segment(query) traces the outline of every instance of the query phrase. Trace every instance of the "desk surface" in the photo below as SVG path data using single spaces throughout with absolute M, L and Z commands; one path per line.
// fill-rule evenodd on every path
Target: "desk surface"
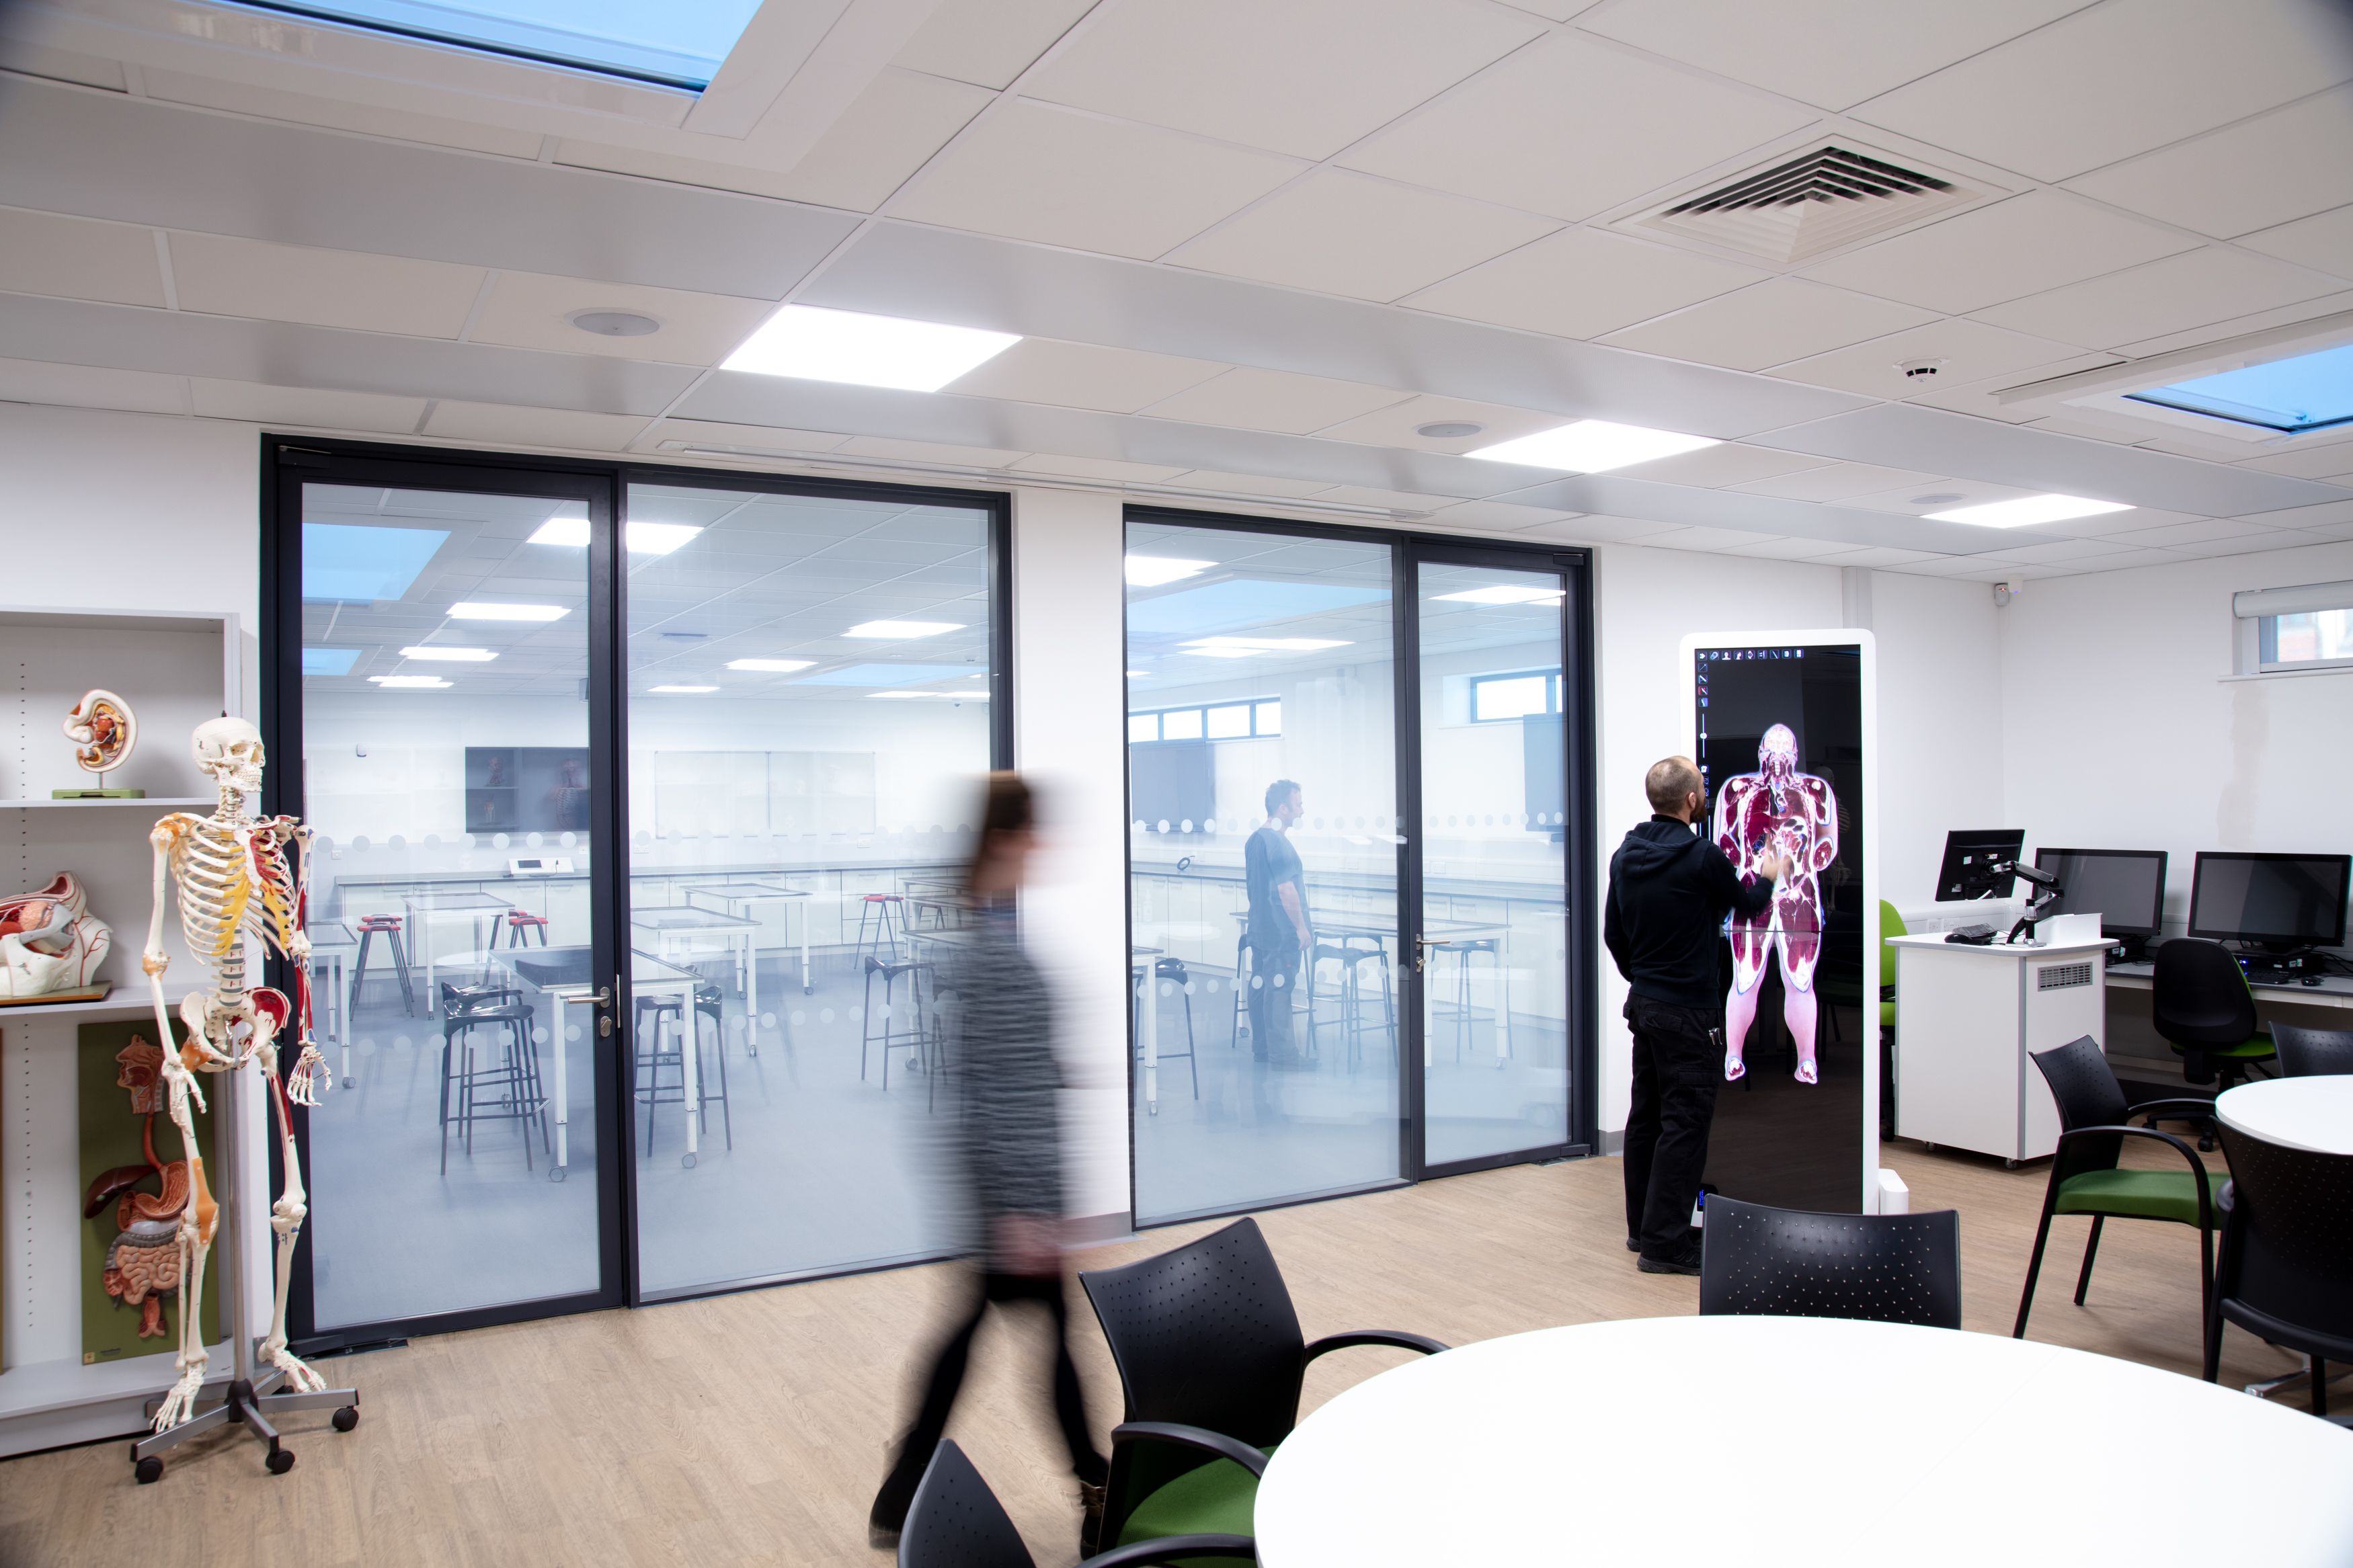
M 2333 974 L 2321 976 L 2321 984 L 2308 987 L 2299 984 L 2250 983 L 2250 990 L 2259 1001 L 2277 1005 L 2297 1005 L 2335 1008 L 2353 1008 L 2353 978 Z M 2109 986 L 2131 990 L 2153 989 L 2154 963 L 2147 962 L 2109 965 L 2105 974 Z
M 592 950 L 585 946 L 501 950 L 486 955 L 538 988 L 551 992 L 572 990 L 587 991 L 595 982 L 591 973 Z M 631 984 L 669 987 L 698 979 L 693 973 L 632 949 L 631 957 Z
M 758 921 L 692 906 L 655 906 L 636 908 L 631 910 L 630 920 L 632 926 L 656 931 L 751 929 L 759 926 Z
M 2353 1076 L 2336 1075 L 2282 1079 L 2247 1083 L 2225 1091 L 2215 1100 L 2218 1119 L 2242 1134 L 2277 1145 L 2324 1154 L 2353 1155 Z
M 2167 1561 L 2298 1568 L 2353 1562 L 2353 1430 L 2177 1373 L 2032 1341 L 1881 1323 L 1755 1316 L 1691 1316 L 1599 1322 L 1510 1336 L 1413 1361 L 1343 1392 L 1309 1415 L 1272 1457 L 1254 1505 L 1259 1561 L 1268 1568 L 1391 1568 L 1434 1563 L 1641 1563 L 1845 1565 L 2094 1563 L 2118 1559 L 2118 1516 L 2085 1500 L 2131 1495 L 2147 1482 L 2152 1433 L 2186 1433 L 2263 1479 L 2263 1498 L 2167 1511 L 2158 1534 Z M 2065 1433 L 2065 1483 L 2053 1484 L 2052 1433 Z

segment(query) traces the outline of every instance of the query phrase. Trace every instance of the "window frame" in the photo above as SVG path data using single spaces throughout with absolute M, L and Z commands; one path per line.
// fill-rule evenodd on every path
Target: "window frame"
M 1280 706 L 1281 699 L 1276 695 L 1251 695 L 1199 703 L 1173 704 L 1166 707 L 1127 710 L 1126 718 L 1129 726 L 1127 744 L 1137 745 L 1229 742 L 1281 737 L 1280 718 L 1274 730 L 1259 729 L 1260 711 L 1268 705 Z M 1251 728 L 1246 735 L 1219 737 L 1208 733 L 1208 715 L 1210 710 L 1246 706 L 1250 710 Z M 1191 736 L 1171 737 L 1166 734 L 1166 715 L 1192 712 L 1201 714 L 1201 732 Z M 1159 731 L 1150 740 L 1136 739 L 1133 727 L 1136 720 L 1153 718 Z
M 2353 656 L 2304 660 L 2280 660 L 2277 656 L 2278 622 L 2284 617 L 2279 614 L 2256 617 L 2254 672 L 2261 674 L 2292 674 L 2340 669 L 2353 669 Z M 2341 614 L 2353 616 L 2353 605 L 2327 610 L 2293 612 L 2296 614 Z
M 1543 677 L 1546 683 L 1546 707 L 1535 712 L 1541 716 L 1554 716 L 1562 712 L 1562 669 L 1549 667 L 1543 668 L 1504 671 L 1467 677 L 1467 721 L 1473 724 L 1493 724 L 1514 723 L 1532 714 L 1526 713 L 1484 718 L 1479 713 L 1479 694 L 1482 687 L 1490 683 Z

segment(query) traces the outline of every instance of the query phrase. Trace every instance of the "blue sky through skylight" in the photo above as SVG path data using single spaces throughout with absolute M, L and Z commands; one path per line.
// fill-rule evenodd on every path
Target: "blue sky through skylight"
M 347 0 L 342 4 L 299 4 L 258 0 L 259 7 L 694 89 L 707 86 L 759 8 L 759 0 L 477 0 L 471 4 L 436 5 L 421 0 Z
M 2287 432 L 2306 430 L 2353 421 L 2353 343 L 2344 346 L 2128 394 L 2131 399 Z
M 400 600 L 448 536 L 447 531 L 363 525 L 304 523 L 302 538 L 302 596 L 306 601 L 359 603 Z

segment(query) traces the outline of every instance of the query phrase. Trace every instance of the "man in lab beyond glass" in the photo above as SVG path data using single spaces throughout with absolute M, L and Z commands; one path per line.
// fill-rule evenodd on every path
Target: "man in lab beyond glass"
M 1623 1152 L 1630 1247 L 1640 1252 L 1639 1268 L 1644 1272 L 1697 1275 L 1701 1247 L 1689 1225 L 1704 1166 L 1725 1044 L 1723 995 L 1715 952 L 1727 912 L 1752 919 L 1771 906 L 1775 883 L 1788 873 L 1787 859 L 1768 850 L 1753 862 L 1755 879 L 1746 881 L 1709 836 L 1694 830 L 1706 809 L 1703 779 L 1692 760 L 1676 755 L 1655 763 L 1645 777 L 1651 818 L 1630 831 L 1611 860 L 1603 939 L 1631 992 L 1623 1013 L 1633 1034 L 1632 1095 Z
M 1247 840 L 1244 854 L 1251 969 L 1248 999 L 1254 1058 L 1280 1070 L 1300 1065 L 1293 1037 L 1293 1001 L 1303 956 L 1312 946 L 1312 932 L 1305 911 L 1303 863 L 1286 835 L 1303 812 L 1301 785 L 1283 778 L 1269 785 L 1264 800 L 1269 817 Z

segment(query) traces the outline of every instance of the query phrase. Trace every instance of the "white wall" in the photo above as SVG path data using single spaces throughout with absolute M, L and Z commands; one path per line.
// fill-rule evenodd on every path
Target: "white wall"
M 2186 916 L 2194 852 L 2200 850 L 2349 852 L 2353 838 L 2343 805 L 2353 773 L 2353 671 L 2233 679 L 2232 594 L 2240 590 L 2353 579 L 2353 542 L 2035 582 L 2003 612 L 2001 684 L 2006 728 L 2005 775 L 2011 826 L 2025 827 L 2028 845 L 2167 849 L 2169 855 L 2167 925 L 2179 930 Z

